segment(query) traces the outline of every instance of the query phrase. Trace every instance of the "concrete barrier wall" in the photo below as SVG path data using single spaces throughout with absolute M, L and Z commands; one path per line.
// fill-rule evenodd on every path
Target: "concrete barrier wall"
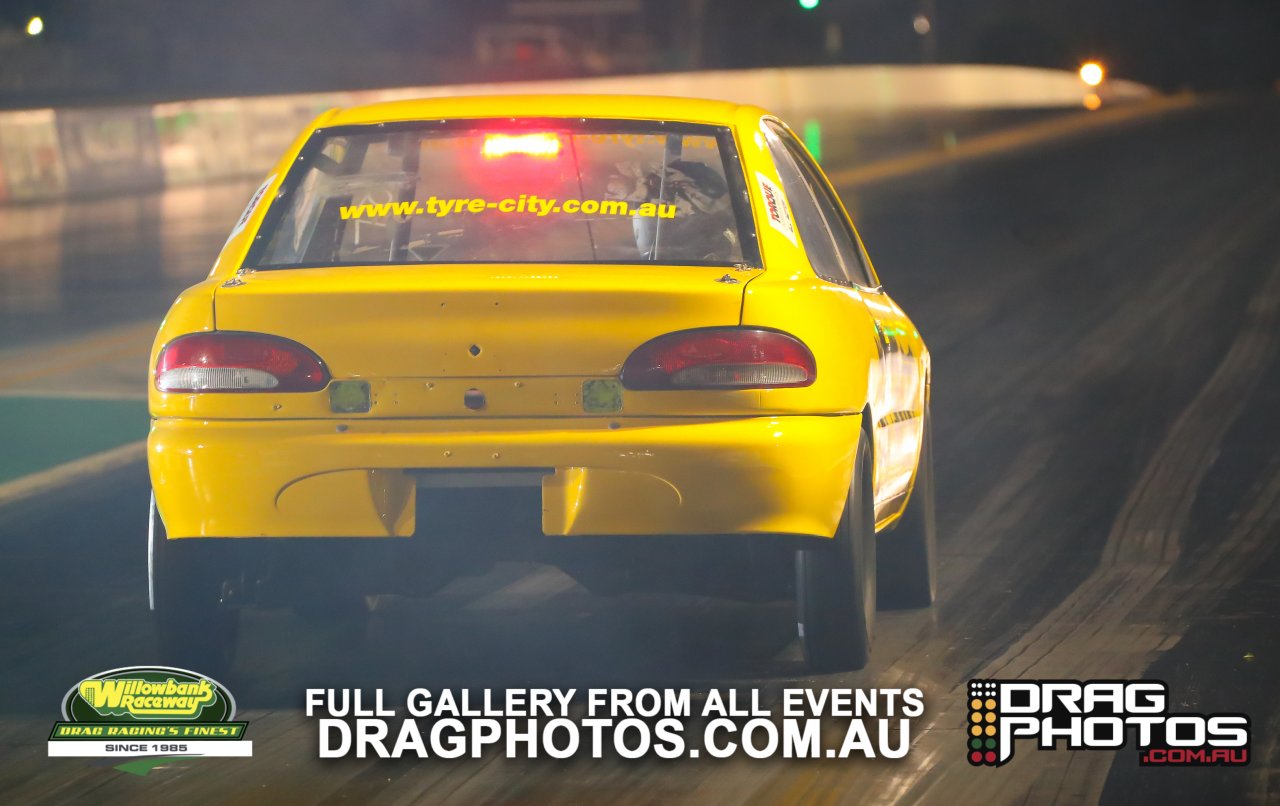
M 707 97 L 760 105 L 778 111 L 813 109 L 846 113 L 893 114 L 911 111 L 1079 106 L 1088 90 L 1074 73 L 1036 68 L 972 65 L 925 65 L 917 66 L 852 66 L 699 72 L 554 81 L 399 88 L 380 90 L 197 100 L 128 107 L 26 110 L 0 113 L 0 202 L 28 202 L 151 189 L 257 175 L 268 168 L 303 126 L 325 109 L 394 99 L 501 93 L 629 93 Z M 1154 92 L 1134 82 L 1109 80 L 1098 92 L 1105 103 L 1141 100 Z

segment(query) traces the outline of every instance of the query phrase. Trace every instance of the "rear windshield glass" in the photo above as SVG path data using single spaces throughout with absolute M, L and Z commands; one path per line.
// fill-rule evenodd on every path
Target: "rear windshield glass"
M 247 265 L 257 268 L 432 263 L 529 262 L 657 263 L 710 265 L 754 263 L 754 240 L 744 254 L 743 237 L 752 233 L 743 184 L 728 129 L 709 126 L 624 123 L 577 128 L 564 122 L 517 126 L 507 123 L 427 124 L 345 127 L 316 134 L 267 216 Z

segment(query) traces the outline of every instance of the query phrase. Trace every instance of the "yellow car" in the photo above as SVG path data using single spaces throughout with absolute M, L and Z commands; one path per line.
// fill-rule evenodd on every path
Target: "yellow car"
M 919 607 L 934 599 L 935 557 L 929 423 L 930 356 L 914 325 L 882 288 L 843 205 L 813 159 L 785 124 L 760 108 L 692 99 L 610 96 L 514 96 L 392 102 L 325 112 L 301 135 L 250 199 L 208 277 L 179 296 L 158 331 L 151 357 L 149 463 L 154 499 L 149 544 L 151 598 L 163 650 L 182 664 L 208 670 L 231 662 L 240 605 L 293 604 L 305 612 L 332 613 L 375 592 L 425 593 L 485 560 L 519 557 L 554 562 L 592 590 L 698 590 L 749 599 L 794 594 L 805 654 L 815 669 L 856 668 L 867 661 L 877 597 Z

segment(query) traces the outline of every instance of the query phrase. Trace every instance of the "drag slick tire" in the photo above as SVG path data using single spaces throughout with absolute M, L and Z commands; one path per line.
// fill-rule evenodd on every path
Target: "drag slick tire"
M 916 477 L 905 512 L 894 528 L 879 537 L 879 587 L 880 605 L 887 608 L 924 608 L 933 604 L 936 594 L 937 560 L 935 503 L 930 410 L 926 402 L 924 413 L 922 443 Z
M 850 489 L 843 515 L 834 537 L 810 548 L 801 548 L 796 553 L 797 622 L 807 663 L 813 671 L 828 672 L 862 668 L 868 662 L 876 605 L 876 543 L 871 481 L 871 460 L 868 440 L 865 432 L 860 431 Z
M 213 676 L 225 675 L 233 663 L 239 632 L 239 610 L 222 606 L 222 565 L 218 562 L 215 542 L 198 538 L 170 541 L 156 507 L 153 493 L 150 508 L 148 561 L 151 599 L 158 647 L 163 663 L 180 668 Z

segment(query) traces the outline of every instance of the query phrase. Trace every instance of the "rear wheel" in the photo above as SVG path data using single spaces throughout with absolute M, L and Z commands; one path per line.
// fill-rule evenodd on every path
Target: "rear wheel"
M 203 539 L 169 540 L 156 506 L 153 493 L 151 498 L 148 559 L 151 597 L 158 647 L 164 663 L 213 676 L 223 675 L 231 668 L 238 640 L 239 610 L 222 607 L 222 584 L 225 571 L 208 541 Z
M 937 568 L 936 523 L 930 410 L 926 404 L 924 411 L 922 443 L 916 477 L 907 508 L 896 527 L 880 536 L 879 585 L 881 604 L 887 607 L 921 608 L 930 606 L 935 600 Z
M 807 662 L 814 671 L 832 671 L 861 668 L 868 662 L 876 605 L 876 552 L 869 444 L 865 432 L 860 432 L 850 490 L 837 533 L 826 544 L 798 550 L 796 556 L 797 622 Z

